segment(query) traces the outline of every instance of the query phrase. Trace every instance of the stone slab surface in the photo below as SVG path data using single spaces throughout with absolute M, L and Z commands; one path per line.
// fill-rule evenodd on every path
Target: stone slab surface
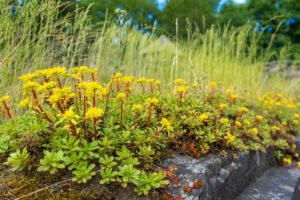
M 291 200 L 293 196 L 295 188 L 297 184 L 298 179 L 300 176 L 300 168 L 293 168 L 289 169 L 283 168 L 277 168 L 277 167 L 269 170 L 254 184 L 247 188 L 236 200 Z M 300 198 L 296 198 L 295 200 L 300 200 Z
M 265 171 L 273 167 L 276 163 L 273 151 L 270 149 L 265 153 L 257 151 L 253 151 L 248 154 L 244 153 L 239 154 L 236 159 L 223 158 L 223 157 L 216 155 L 210 155 L 206 158 L 195 159 L 185 155 L 177 155 L 173 158 L 168 159 L 163 162 L 163 167 L 167 168 L 172 165 L 176 165 L 178 169 L 175 174 L 180 178 L 180 185 L 188 186 L 192 186 L 196 179 L 203 180 L 204 184 L 201 188 L 187 194 L 183 192 L 183 190 L 179 188 L 170 188 L 168 192 L 179 196 L 186 200 L 232 200 L 242 193 L 242 191 L 257 180 L 257 179 L 263 175 Z

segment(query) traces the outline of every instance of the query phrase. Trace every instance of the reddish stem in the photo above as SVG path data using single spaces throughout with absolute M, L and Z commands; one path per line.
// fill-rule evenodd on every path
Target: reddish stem
M 96 119 L 93 119 L 94 135 L 94 140 L 98 139 L 97 138 L 97 134 L 96 125 Z
M 123 111 L 123 101 L 124 100 L 120 99 L 121 105 L 121 111 L 120 122 L 120 126 L 122 130 L 122 125 Z
M 5 108 L 9 117 L 12 121 L 13 125 L 14 124 L 14 120 L 12 118 L 11 114 L 9 110 L 9 108 L 5 102 L 3 102 Z
M 138 122 L 139 114 L 137 111 L 136 116 L 136 124 L 135 128 L 136 130 L 138 126 Z
M 151 136 L 151 138 L 155 138 L 156 137 L 161 133 L 162 129 L 160 129 L 157 133 Z
M 147 122 L 146 129 L 149 125 L 152 111 L 152 107 L 150 104 L 150 109 L 149 109 Z

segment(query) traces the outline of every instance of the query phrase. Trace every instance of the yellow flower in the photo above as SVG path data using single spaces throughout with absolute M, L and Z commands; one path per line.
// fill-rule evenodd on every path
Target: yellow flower
M 217 86 L 217 83 L 215 82 L 211 82 L 210 85 L 213 89 L 214 88 Z
M 87 94 L 90 95 L 94 95 L 94 92 L 102 89 L 102 86 L 96 82 L 90 82 L 85 85 L 82 86 L 86 88 L 86 90 Z
M 295 157 L 299 157 L 299 154 L 297 153 L 294 154 Z
M 147 79 L 146 82 L 150 83 L 154 82 L 155 79 L 151 78 L 153 79 Z
M 33 73 L 37 76 L 42 77 L 49 77 L 49 72 L 50 74 L 49 69 L 44 69 L 40 70 L 35 71 L 35 73 Z
M 298 120 L 293 120 L 293 124 L 296 125 L 298 124 Z
M 89 84 L 88 82 L 82 82 L 78 84 L 78 86 L 81 90 L 82 89 L 86 90 L 88 88 Z
M 259 121 L 261 121 L 263 118 L 264 117 L 260 115 L 256 115 L 256 119 Z
M 281 105 L 281 102 L 277 102 L 274 104 L 278 107 L 282 106 Z
M 38 83 L 31 81 L 26 82 L 23 86 L 24 92 L 24 94 L 26 94 L 31 93 L 32 91 L 37 89 L 40 85 Z
M 131 83 L 134 79 L 134 77 L 132 76 L 125 76 L 121 79 L 125 82 Z
M 231 98 L 234 100 L 236 100 L 238 97 L 238 95 L 234 94 L 230 96 L 232 97 Z
M 241 96 L 240 99 L 242 101 L 246 100 L 245 99 L 245 97 Z
M 23 107 L 28 107 L 29 105 L 30 99 L 31 98 L 27 97 L 25 99 L 19 102 L 18 107 L 22 108 Z
M 186 87 L 184 86 L 179 86 L 178 88 L 177 86 L 177 91 L 180 93 L 182 93 L 186 91 Z
M 226 94 L 231 94 L 232 92 L 232 90 L 231 89 L 227 89 L 226 92 Z
M 48 99 L 51 104 L 54 105 L 65 98 L 71 98 L 69 97 L 76 95 L 73 93 L 71 93 L 71 87 L 65 87 L 61 89 L 59 88 L 54 88 L 53 91 L 53 95 L 51 95 L 49 99 Z
M 220 121 L 222 124 L 227 124 L 229 121 L 229 119 L 227 118 L 221 118 Z
M 236 126 L 241 127 L 242 124 L 240 123 L 242 122 L 236 121 L 235 122 Z
M 162 118 L 161 123 L 164 128 L 169 132 L 173 132 L 173 128 L 171 124 L 166 118 Z
M 11 98 L 9 96 L 5 96 L 1 98 L 0 99 L 0 104 L 1 104 L 9 100 Z
M 221 104 L 220 103 L 219 108 L 222 110 L 227 107 L 227 104 Z
M 289 164 L 287 165 L 291 165 L 292 162 L 290 158 L 283 158 L 283 162 Z
M 48 75 L 51 76 L 55 76 L 53 75 L 58 76 L 68 76 L 68 73 L 65 68 L 61 67 L 55 67 L 48 70 Z
M 160 85 L 161 83 L 161 82 L 157 80 L 155 83 L 156 85 Z
M 208 115 L 204 113 L 200 115 L 199 118 L 202 122 L 203 121 L 208 119 Z
M 118 93 L 116 96 L 116 98 L 118 98 L 122 99 L 126 98 L 126 94 L 124 93 Z
M 181 84 L 179 83 L 184 83 L 184 80 L 181 78 L 179 78 L 175 80 L 174 83 Z
M 299 118 L 299 114 L 294 114 L 295 119 L 298 119 Z
M 235 139 L 237 137 L 233 136 L 230 132 L 227 132 L 225 137 L 223 137 L 227 140 L 227 144 L 232 143 Z
M 287 126 L 288 125 L 287 122 L 282 122 L 282 123 L 283 126 Z
M 86 70 L 86 73 L 91 74 L 97 74 L 98 73 L 98 69 L 96 68 L 92 69 L 90 69 Z
M 255 135 L 259 134 L 258 133 L 258 132 L 257 128 L 252 128 L 250 131 Z
M 197 87 L 198 85 L 198 83 L 193 83 L 192 85 L 193 87 Z
M 251 122 L 248 120 L 244 120 L 244 123 L 247 125 L 251 125 Z
M 160 102 L 159 101 L 157 98 L 148 98 L 144 101 L 148 104 L 151 105 L 156 105 Z
M 106 88 L 102 88 L 99 92 L 99 94 L 103 96 L 107 96 L 109 92 L 110 91 Z
M 295 149 L 296 147 L 295 143 L 294 145 L 293 143 L 292 148 Z
M 289 104 L 286 106 L 290 109 L 295 108 L 295 105 L 293 104 Z
M 241 112 L 248 112 L 248 108 L 244 107 L 240 107 L 239 110 Z
M 87 112 L 86 111 L 86 116 L 87 118 L 92 120 L 95 119 L 99 118 L 103 116 L 104 112 L 102 109 L 94 108 L 89 108 Z
M 43 91 L 48 90 L 56 86 L 56 82 L 50 81 L 52 82 L 46 82 L 42 85 L 41 85 L 36 89 L 39 91 Z
M 275 126 L 271 127 L 276 131 L 280 131 L 281 130 L 280 127 Z
M 36 74 L 30 73 L 25 75 L 24 75 L 18 78 L 21 80 L 26 81 L 32 81 L 36 76 Z
M 300 167 L 300 162 L 297 162 L 297 167 Z
M 135 84 L 140 83 L 146 82 L 146 79 L 144 78 L 140 78 L 136 80 L 135 83 Z
M 143 110 L 143 106 L 139 104 L 135 104 L 134 103 L 133 108 L 136 112 L 141 112 Z
M 70 109 L 66 111 L 65 112 L 62 116 L 62 120 L 67 122 L 71 122 L 76 125 L 77 123 L 77 119 L 81 118 L 71 109 Z

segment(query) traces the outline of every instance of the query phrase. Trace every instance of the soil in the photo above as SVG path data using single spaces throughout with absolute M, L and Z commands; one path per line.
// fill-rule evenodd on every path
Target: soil
M 55 175 L 50 175 L 46 173 L 39 173 L 32 170 L 29 172 L 12 172 L 10 168 L 2 163 L 0 165 L 0 200 L 10 200 L 14 199 L 19 200 L 81 200 L 150 200 L 158 200 L 160 196 L 158 191 L 154 191 L 147 197 L 143 196 L 139 196 L 133 191 L 134 187 L 130 185 L 125 189 L 120 186 L 121 185 L 115 184 L 103 185 L 99 184 L 100 177 L 99 173 L 91 180 L 85 184 L 77 184 L 71 181 L 72 175 L 71 173 L 60 172 Z

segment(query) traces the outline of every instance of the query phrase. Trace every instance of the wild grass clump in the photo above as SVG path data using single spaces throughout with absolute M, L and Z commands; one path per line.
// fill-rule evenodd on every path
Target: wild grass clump
M 36 170 L 41 173 L 62 174 L 71 171 L 73 175 L 72 181 L 79 183 L 86 183 L 97 174 L 101 175 L 100 184 L 118 183 L 125 188 L 129 185 L 134 185 L 136 194 L 143 195 L 148 195 L 151 190 L 168 187 L 179 187 L 178 182 L 174 183 L 173 169 L 162 169 L 158 166 L 163 159 L 176 153 L 185 153 L 196 158 L 204 156 L 209 153 L 235 157 L 238 152 L 248 152 L 252 150 L 266 151 L 267 148 L 273 148 L 278 159 L 291 164 L 292 158 L 298 156 L 294 152 L 294 139 L 299 127 L 300 102 L 293 98 L 287 98 L 279 93 L 270 93 L 260 97 L 248 93 L 244 96 L 236 94 L 236 90 L 229 88 L 225 91 L 218 83 L 214 82 L 207 84 L 201 82 L 190 84 L 183 79 L 176 79 L 172 84 L 172 90 L 163 89 L 159 86 L 164 83 L 154 79 L 136 78 L 132 76 L 124 76 L 120 73 L 115 73 L 107 83 L 98 80 L 98 69 L 93 69 L 83 66 L 78 68 L 73 68 L 70 74 L 65 68 L 59 67 L 40 70 L 19 77 L 23 82 L 23 100 L 18 103 L 18 108 L 10 103 L 8 95 L 0 98 L 1 108 L 8 121 L 0 126 L 0 148 L 1 156 L 6 160 L 6 164 L 12 166 L 12 170 Z M 195 180 L 194 186 L 179 186 L 188 191 L 199 188 L 203 184 L 201 180 Z M 25 110 L 23 115 L 14 116 L 15 110 L 21 108 Z
M 213 26 L 206 31 L 197 30 L 193 33 L 187 26 L 188 39 L 183 41 L 176 39 L 170 39 L 165 36 L 156 36 L 154 26 L 152 35 L 144 34 L 129 23 L 121 23 L 112 19 L 92 25 L 88 16 L 88 10 L 77 9 L 74 13 L 68 13 L 65 9 L 70 5 L 59 1 L 33 0 L 22 6 L 16 6 L 17 11 L 14 17 L 8 11 L 12 6 L 6 1 L 0 1 L 0 17 L 2 21 L 0 25 L 0 48 L 1 80 L 0 93 L 4 94 L 13 89 L 15 98 L 20 96 L 21 90 L 17 77 L 22 74 L 41 68 L 46 68 L 56 65 L 60 65 L 69 68 L 86 64 L 98 69 L 101 73 L 101 78 L 108 80 L 114 74 L 115 68 L 120 72 L 138 77 L 154 77 L 165 82 L 161 87 L 170 87 L 174 79 L 183 78 L 190 84 L 202 81 L 206 83 L 217 80 L 224 88 L 235 87 L 237 93 L 248 92 L 260 95 L 268 91 L 278 92 L 293 96 L 298 92 L 298 81 L 294 79 L 287 80 L 282 72 L 271 74 L 265 73 L 263 63 L 273 56 L 273 52 L 258 49 L 257 43 L 260 36 L 248 25 L 238 28 Z M 280 55 L 274 55 L 279 59 L 284 59 L 284 48 Z M 119 15 L 116 19 L 120 19 Z

